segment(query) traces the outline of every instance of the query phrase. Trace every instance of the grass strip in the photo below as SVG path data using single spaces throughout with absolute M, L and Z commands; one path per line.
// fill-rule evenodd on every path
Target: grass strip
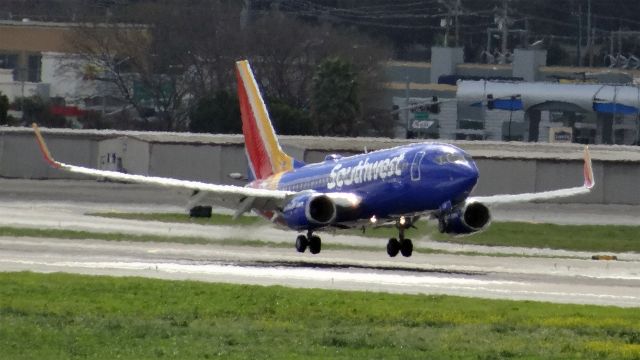
M 406 235 L 414 239 L 418 239 L 426 236 L 435 241 L 475 245 L 544 248 L 575 251 L 604 252 L 640 252 L 640 226 L 606 225 L 563 225 L 517 222 L 494 222 L 486 231 L 469 236 L 455 237 L 438 233 L 437 229 L 423 221 L 417 224 L 417 229 L 410 229 Z M 216 225 L 254 225 L 267 223 L 256 217 L 247 216 L 234 220 L 228 215 L 215 214 L 211 219 L 191 219 L 187 214 L 157 214 L 127 213 L 95 213 L 94 215 L 115 218 L 184 223 L 193 222 Z M 383 228 L 367 229 L 364 236 L 382 238 L 397 237 L 397 229 L 392 228 Z M 356 235 L 363 235 L 360 230 L 348 230 L 342 233 Z
M 23 237 L 53 238 L 66 239 L 90 239 L 112 241 L 125 241 L 148 242 L 177 242 L 189 244 L 206 244 L 215 242 L 217 240 L 210 240 L 205 238 L 193 237 L 176 237 L 153 235 L 140 235 L 120 233 L 94 232 L 76 230 L 56 229 L 22 228 L 2 226 L 0 229 L 0 236 Z M 251 245 L 259 245 L 263 242 L 251 242 Z
M 136 278 L 121 278 L 59 274 L 1 273 L 0 281 L 0 354 L 6 359 L 105 359 L 210 358 L 243 359 L 253 358 L 306 359 L 400 358 L 405 359 L 505 359 L 512 358 L 545 359 L 638 359 L 640 355 L 640 310 L 623 308 L 474 299 L 447 296 L 395 295 L 382 293 L 350 292 L 171 281 Z
M 255 240 L 236 239 L 232 238 L 224 239 L 213 239 L 197 237 L 148 235 L 117 233 L 80 231 L 81 230 L 50 229 L 20 228 L 0 226 L 0 236 L 19 237 L 51 238 L 80 240 L 87 239 L 113 241 L 152 242 L 189 244 L 215 244 L 227 246 L 263 247 L 276 248 L 293 248 L 293 238 L 288 242 L 275 242 Z M 323 249 L 344 250 L 380 250 L 381 248 L 365 246 L 356 246 L 340 244 L 323 244 Z
M 571 225 L 539 224 L 519 222 L 496 222 L 485 232 L 466 237 L 439 239 L 445 241 L 463 244 L 471 244 L 497 246 L 513 246 L 535 248 L 545 248 L 575 251 L 610 252 L 640 252 L 640 227 L 636 226 L 608 225 Z
M 0 236 L 17 237 L 27 237 L 82 240 L 87 239 L 113 241 L 152 242 L 187 244 L 213 244 L 225 246 L 236 246 L 272 248 L 281 248 L 294 249 L 293 240 L 289 242 L 279 242 L 237 239 L 232 238 L 224 239 L 214 239 L 195 237 L 189 237 L 173 236 L 173 237 L 153 235 L 136 235 L 120 233 L 107 233 L 57 229 L 44 229 L 26 228 L 0 227 Z M 386 247 L 354 245 L 330 243 L 325 243 L 321 246 L 326 250 L 346 250 L 384 252 Z M 463 251 L 449 251 L 426 248 L 415 248 L 413 253 L 432 254 L 451 254 L 475 256 L 485 254 L 481 252 Z M 567 257 L 537 255 L 533 256 L 525 255 L 518 253 L 497 253 L 490 256 L 499 257 L 526 257 L 549 258 L 569 258 Z

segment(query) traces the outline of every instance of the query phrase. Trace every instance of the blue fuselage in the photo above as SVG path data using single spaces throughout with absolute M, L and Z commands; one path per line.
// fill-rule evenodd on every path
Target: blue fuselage
M 452 145 L 432 143 L 421 143 L 392 148 L 349 157 L 329 156 L 323 162 L 304 166 L 289 172 L 282 173 L 253 184 L 258 187 L 269 187 L 296 192 L 311 190 L 321 193 L 330 193 L 334 192 L 355 194 L 361 199 L 355 219 L 349 219 L 349 222 L 370 218 L 374 215 L 379 218 L 416 214 L 438 209 L 449 202 L 453 207 L 467 198 L 477 182 L 479 174 L 475 162 L 462 150 Z

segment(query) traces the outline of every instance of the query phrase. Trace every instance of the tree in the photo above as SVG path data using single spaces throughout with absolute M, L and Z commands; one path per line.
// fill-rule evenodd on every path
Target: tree
M 141 114 L 151 112 L 165 130 L 174 131 L 186 130 L 190 111 L 200 99 L 219 90 L 231 87 L 233 77 L 232 68 L 237 46 L 241 42 L 236 40 L 240 24 L 238 18 L 242 6 L 233 1 L 213 0 L 193 0 L 188 5 L 175 1 L 140 2 L 129 6 L 119 14 L 114 14 L 115 22 L 87 22 L 76 28 L 69 38 L 72 52 L 77 53 L 82 61 L 78 63 L 78 72 L 86 72 L 86 68 L 96 69 L 94 79 L 99 82 L 109 84 L 121 98 Z
M 24 120 L 22 125 L 30 124 L 36 122 L 42 126 L 54 128 L 65 127 L 69 125 L 66 118 L 60 115 L 53 115 L 51 112 L 51 102 L 38 96 L 30 96 L 32 97 L 16 98 L 11 106 L 14 108 L 20 108 L 23 112 L 23 118 Z
M 9 100 L 7 96 L 1 93 L 0 94 L 0 125 L 7 125 L 8 121 Z
M 293 16 L 277 12 L 267 12 L 246 23 L 241 21 L 242 2 L 231 0 L 190 0 L 187 5 L 183 2 L 167 0 L 146 1 L 142 0 L 115 9 L 108 22 L 87 22 L 75 30 L 71 37 L 71 49 L 82 61 L 76 63 L 78 72 L 108 86 L 102 86 L 110 96 L 116 95 L 142 116 L 150 110 L 167 131 L 189 130 L 188 119 L 200 121 L 197 114 L 206 108 L 219 91 L 235 91 L 234 61 L 241 59 L 249 59 L 265 96 L 273 102 L 273 112 L 283 111 L 273 119 L 284 132 L 303 133 L 306 129 L 298 125 L 308 122 L 311 103 L 312 80 L 316 69 L 322 60 L 330 56 L 337 56 L 349 62 L 357 77 L 359 100 L 363 122 L 382 117 L 373 115 L 382 95 L 380 86 L 383 62 L 389 58 L 389 48 L 351 30 L 303 21 Z M 197 123 L 194 128 L 209 131 L 206 124 Z M 370 126 L 377 130 L 381 126 Z
M 356 136 L 358 132 L 358 120 L 360 112 L 360 106 L 358 96 L 358 84 L 356 74 L 352 69 L 351 64 L 339 58 L 328 58 L 320 64 L 313 79 L 312 102 L 312 117 L 314 125 L 319 135 L 338 136 Z
M 192 110 L 190 114 L 190 120 L 189 129 L 191 132 L 204 133 L 241 133 L 240 113 L 238 100 L 236 96 L 231 96 L 227 91 L 219 91 L 212 97 L 201 98 Z
M 328 57 L 338 57 L 349 62 L 356 76 L 358 85 L 358 101 L 361 111 L 361 122 L 373 124 L 367 127 L 372 135 L 388 135 L 390 127 L 384 126 L 383 121 L 391 121 L 390 116 L 381 116 L 380 110 L 381 98 L 385 95 L 381 85 L 384 77 L 383 64 L 390 56 L 390 50 L 386 44 L 378 42 L 351 29 L 340 28 L 324 24 L 309 23 L 282 13 L 272 11 L 255 20 L 245 33 L 247 53 L 252 60 L 252 66 L 266 96 L 272 101 L 276 99 L 304 112 L 308 112 L 311 106 L 313 87 L 313 78 L 320 63 Z M 318 130 L 309 129 L 309 134 Z
M 313 129 L 308 112 L 296 108 L 278 99 L 271 99 L 268 103 L 269 114 L 276 132 L 283 135 L 307 135 L 311 134 Z

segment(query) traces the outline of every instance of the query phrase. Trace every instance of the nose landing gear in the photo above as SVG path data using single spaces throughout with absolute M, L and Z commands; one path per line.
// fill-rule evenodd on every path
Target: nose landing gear
M 413 250 L 413 245 L 412 240 L 408 239 L 404 237 L 404 230 L 411 225 L 404 221 L 404 218 L 402 218 L 395 224 L 399 231 L 399 239 L 393 238 L 389 239 L 387 246 L 387 252 L 390 257 L 395 257 L 399 252 L 405 257 L 411 257 Z

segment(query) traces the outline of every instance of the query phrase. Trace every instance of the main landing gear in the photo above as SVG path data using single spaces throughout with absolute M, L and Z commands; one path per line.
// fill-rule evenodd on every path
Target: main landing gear
M 395 257 L 399 252 L 405 257 L 411 257 L 413 250 L 413 244 L 411 240 L 404 237 L 404 232 L 408 224 L 402 219 L 395 224 L 399 231 L 399 240 L 395 238 L 388 239 L 387 248 L 387 252 L 390 257 Z
M 297 251 L 301 253 L 304 253 L 308 247 L 311 254 L 316 254 L 320 253 L 321 249 L 321 240 L 319 236 L 313 235 L 311 230 L 308 230 L 307 236 L 303 235 L 297 235 L 296 242 L 295 246 Z

